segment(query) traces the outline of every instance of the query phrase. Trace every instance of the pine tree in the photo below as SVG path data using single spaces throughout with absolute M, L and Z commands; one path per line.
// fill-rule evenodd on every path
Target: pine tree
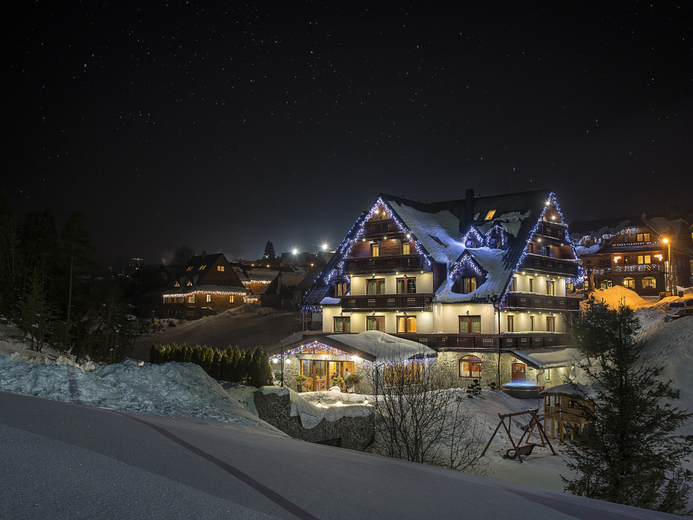
M 277 257 L 276 256 L 275 250 L 272 242 L 271 241 L 267 241 L 264 251 L 263 258 L 269 260 L 273 260 Z
M 580 410 L 593 425 L 587 432 L 577 437 L 577 442 L 565 446 L 570 457 L 568 467 L 577 474 L 574 479 L 563 478 L 567 491 L 582 496 L 671 513 L 685 513 L 693 473 L 682 467 L 682 463 L 693 451 L 693 436 L 676 435 L 676 431 L 690 420 L 693 414 L 674 406 L 668 402 L 679 398 L 679 391 L 672 388 L 672 382 L 659 379 L 664 367 L 660 359 L 654 358 L 644 359 L 642 345 L 634 339 L 639 327 L 638 320 L 631 309 L 623 305 L 613 310 L 591 298 L 583 314 L 574 321 L 576 341 L 580 348 L 598 361 L 595 365 L 586 364 L 582 367 L 590 377 L 596 394 L 593 409 L 582 405 Z

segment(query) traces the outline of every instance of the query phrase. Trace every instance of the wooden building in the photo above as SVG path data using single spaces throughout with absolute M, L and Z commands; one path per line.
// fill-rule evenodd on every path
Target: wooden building
M 593 401 L 595 394 L 591 388 L 583 385 L 573 384 L 564 384 L 551 387 L 539 392 L 544 399 L 544 431 L 553 438 L 558 437 L 562 442 L 568 435 L 572 441 L 575 434 L 585 432 L 591 423 L 591 417 L 594 413 L 594 405 Z
M 577 246 L 576 250 L 583 263 L 586 272 L 585 287 L 590 290 L 607 288 L 618 285 L 631 289 L 641 296 L 656 296 L 662 293 L 675 294 L 676 286 L 688 287 L 691 283 L 691 272 L 693 268 L 693 245 L 688 223 L 672 212 L 669 216 L 648 216 L 615 218 L 571 223 L 571 235 Z
M 244 286 L 222 253 L 210 254 L 203 253 L 190 259 L 186 265 L 182 276 L 175 280 L 173 287 L 162 295 L 163 301 L 162 316 L 167 317 L 189 319 L 196 319 L 203 316 L 216 314 L 225 310 L 243 305 L 245 296 L 251 292 Z
M 562 349 L 571 344 L 569 327 L 570 315 L 579 310 L 579 301 L 567 291 L 582 278 L 582 270 L 554 194 L 547 190 L 488 197 L 474 197 L 473 190 L 468 190 L 465 199 L 427 204 L 381 194 L 369 210 L 358 219 L 302 301 L 304 311 L 322 314 L 322 332 L 346 334 L 377 330 L 424 344 L 438 352 L 438 359 L 455 367 L 461 379 L 481 379 L 482 384 L 498 384 L 517 379 L 535 380 L 538 372 L 512 353 L 519 349 Z

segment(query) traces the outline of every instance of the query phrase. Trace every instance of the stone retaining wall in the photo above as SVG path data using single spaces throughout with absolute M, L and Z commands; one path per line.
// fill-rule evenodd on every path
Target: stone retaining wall
M 374 432 L 373 414 L 366 417 L 343 417 L 336 421 L 332 422 L 323 419 L 317 426 L 311 429 L 307 429 L 302 426 L 300 417 L 290 415 L 291 411 L 290 396 L 288 392 L 282 395 L 273 393 L 264 394 L 260 392 L 255 392 L 254 399 L 259 418 L 263 420 L 294 438 L 310 442 L 335 446 L 354 450 L 363 451 L 372 443 Z

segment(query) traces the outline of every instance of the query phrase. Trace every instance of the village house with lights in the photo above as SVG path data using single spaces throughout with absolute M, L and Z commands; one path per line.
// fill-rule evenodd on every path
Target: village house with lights
M 692 282 L 691 275 L 693 268 L 693 244 L 688 222 L 678 217 L 677 213 L 673 207 L 668 215 L 648 215 L 587 221 L 571 223 L 571 236 L 575 242 L 578 255 L 582 259 L 585 272 L 585 289 L 606 289 L 618 284 L 632 290 L 641 296 L 656 296 L 662 293 L 670 295 L 676 294 L 676 286 L 688 287 Z
M 172 288 L 162 295 L 163 302 L 162 311 L 163 317 L 167 317 L 187 319 L 195 319 L 220 312 L 243 305 L 245 296 L 252 295 L 251 290 L 245 287 L 222 253 L 208 254 L 204 253 L 192 257 L 186 265 L 182 276 L 175 280 Z
M 465 199 L 433 203 L 424 203 L 381 194 L 369 210 L 360 216 L 302 301 L 303 311 L 322 321 L 322 331 L 304 332 L 301 337 L 274 350 L 272 360 L 281 364 L 288 384 L 297 373 L 305 376 L 304 388 L 317 391 L 331 387 L 334 377 L 360 371 L 363 363 L 393 362 L 392 349 L 396 346 L 409 356 L 401 361 L 428 359 L 455 372 L 461 385 L 476 378 L 483 386 L 500 385 L 512 381 L 528 381 L 545 387 L 563 383 L 576 362 L 577 350 L 571 347 L 570 316 L 579 310 L 579 298 L 572 296 L 575 284 L 582 281 L 583 271 L 554 193 L 545 190 L 488 197 L 475 197 L 473 190 L 467 190 Z

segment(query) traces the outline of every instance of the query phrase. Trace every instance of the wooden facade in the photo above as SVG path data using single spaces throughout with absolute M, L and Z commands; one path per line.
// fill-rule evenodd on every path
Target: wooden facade
M 217 314 L 226 310 L 244 305 L 244 298 L 250 291 L 246 289 L 222 253 L 208 255 L 204 253 L 192 258 L 186 266 L 182 276 L 175 280 L 173 287 L 162 295 L 162 318 L 196 319 L 204 316 Z

